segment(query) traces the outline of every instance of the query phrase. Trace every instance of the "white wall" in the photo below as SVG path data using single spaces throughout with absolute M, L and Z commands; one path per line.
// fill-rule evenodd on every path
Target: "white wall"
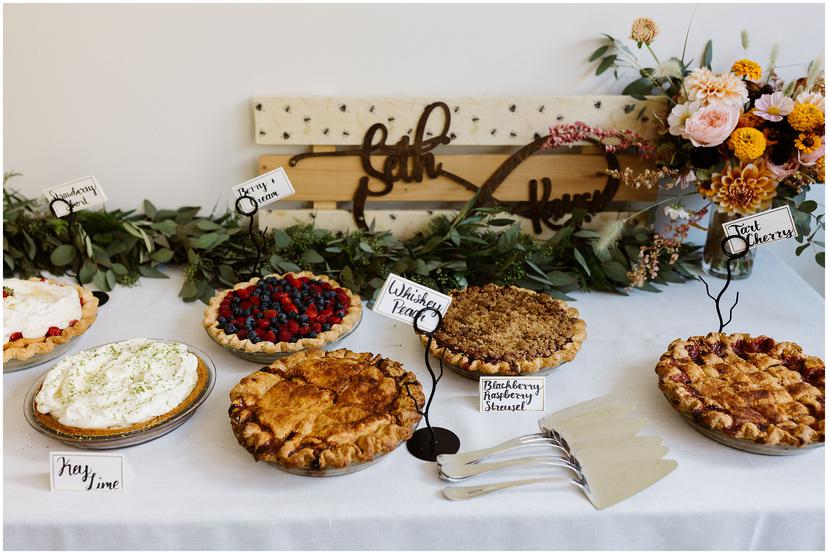
M 615 93 L 622 88 L 608 75 L 596 79 L 586 61 L 603 31 L 620 38 L 629 35 L 629 23 L 640 14 L 656 18 L 662 31 L 654 47 L 661 57 L 679 55 L 691 14 L 696 13 L 688 45 L 689 56 L 698 58 L 707 39 L 714 38 L 714 68 L 726 69 L 733 59 L 748 56 L 764 63 L 774 42 L 780 43 L 779 63 L 786 76 L 797 76 L 824 47 L 824 6 L 787 4 L 621 5 L 4 5 L 4 167 L 25 173 L 14 184 L 28 194 L 93 172 L 109 194 L 110 207 L 133 208 L 146 196 L 167 207 L 186 204 L 227 205 L 229 187 L 255 175 L 255 157 L 272 149 L 254 146 L 249 99 L 257 95 L 549 95 Z M 752 43 L 746 55 L 740 45 L 739 32 L 748 29 Z

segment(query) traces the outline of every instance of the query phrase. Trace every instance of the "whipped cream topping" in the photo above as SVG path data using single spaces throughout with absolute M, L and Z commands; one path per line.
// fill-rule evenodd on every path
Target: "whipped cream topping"
M 42 281 L 33 281 L 18 279 L 5 279 L 3 283 L 4 288 L 12 289 L 12 294 L 3 298 L 3 329 L 4 343 L 8 343 L 13 333 L 21 332 L 24 338 L 37 338 L 44 337 L 50 327 L 67 328 L 72 320 L 81 320 L 82 309 L 78 292 L 74 287 L 57 285 Z
M 48 373 L 36 398 L 36 407 L 39 412 L 49 414 L 64 425 L 82 428 L 113 428 L 129 426 L 165 414 L 180 404 L 192 391 L 198 380 L 198 359 L 182 343 L 168 343 L 141 338 L 106 345 L 65 357 Z

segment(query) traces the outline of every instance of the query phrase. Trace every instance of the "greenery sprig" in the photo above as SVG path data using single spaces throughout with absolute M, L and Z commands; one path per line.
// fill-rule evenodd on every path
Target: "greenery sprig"
M 349 288 L 371 298 L 391 271 L 441 291 L 483 283 L 514 284 L 564 298 L 573 290 L 600 290 L 624 293 L 630 286 L 629 276 L 642 248 L 650 245 L 654 237 L 653 229 L 639 223 L 626 224 L 612 245 L 598 247 L 599 232 L 581 227 L 588 214 L 577 209 L 565 226 L 549 239 L 542 242 L 522 232 L 519 225 L 502 208 L 474 208 L 472 199 L 455 217 L 436 216 L 424 230 L 407 240 L 398 239 L 388 232 L 372 229 L 336 233 L 307 224 L 269 231 L 264 237 L 262 273 L 308 270 L 333 276 Z M 75 216 L 76 231 L 70 234 L 68 220 L 54 217 L 43 203 L 4 188 L 4 273 L 29 276 L 47 272 L 58 275 L 78 273 L 80 281 L 108 291 L 119 285 L 132 285 L 141 277 L 165 278 L 164 264 L 184 265 L 186 278 L 179 295 L 186 301 L 207 301 L 217 288 L 225 288 L 248 278 L 255 262 L 255 248 L 244 221 L 234 212 L 199 217 L 199 207 L 159 209 L 145 199 L 142 211 L 80 211 Z M 659 261 L 664 271 L 639 288 L 658 292 L 654 285 L 693 279 L 693 266 L 698 263 L 698 246 L 683 245 L 677 262 L 671 264 L 666 252 Z

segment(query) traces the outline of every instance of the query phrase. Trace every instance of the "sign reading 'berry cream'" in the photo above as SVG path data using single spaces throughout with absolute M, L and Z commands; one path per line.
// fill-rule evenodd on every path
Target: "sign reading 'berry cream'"
M 283 168 L 280 167 L 236 186 L 232 189 L 237 198 L 248 197 L 252 198 L 256 203 L 255 207 L 259 208 L 280 200 L 295 194 L 294 188 Z M 252 211 L 254 206 L 249 205 L 241 206 L 244 211 Z
M 44 195 L 52 207 L 56 216 L 61 217 L 68 215 L 70 211 L 75 212 L 103 205 L 108 199 L 94 177 L 90 175 L 86 177 L 44 190 Z
M 441 316 L 445 314 L 452 300 L 449 296 L 391 273 L 386 280 L 373 306 L 373 311 L 412 325 L 418 312 L 426 307 L 437 311 Z M 437 315 L 432 310 L 427 310 L 420 317 L 418 324 L 419 329 L 427 332 L 435 329 L 439 320 Z
M 789 206 L 783 206 L 731 221 L 723 224 L 723 228 L 726 236 L 738 235 L 746 241 L 748 247 L 751 248 L 791 238 L 795 238 L 798 234 Z M 732 252 L 738 252 L 746 246 L 737 239 L 731 239 L 727 245 L 727 249 Z
M 121 492 L 124 488 L 124 456 L 120 454 L 83 454 L 72 452 L 50 452 L 51 474 L 51 491 Z
M 487 412 L 543 411 L 545 400 L 544 393 L 545 377 L 497 377 L 481 376 L 479 384 L 480 412 Z

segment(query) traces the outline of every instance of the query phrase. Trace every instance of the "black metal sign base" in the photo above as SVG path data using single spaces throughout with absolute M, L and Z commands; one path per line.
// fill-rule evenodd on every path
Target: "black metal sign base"
M 102 291 L 93 291 L 93 296 L 95 296 L 98 300 L 99 301 L 98 305 L 99 307 L 104 305 L 108 302 L 110 297 L 109 296 L 106 292 Z
M 407 442 L 407 449 L 411 454 L 419 459 L 426 461 L 436 461 L 437 457 L 442 454 L 453 454 L 458 452 L 460 447 L 460 439 L 451 431 L 447 429 L 438 427 L 425 428 L 417 430 Z

